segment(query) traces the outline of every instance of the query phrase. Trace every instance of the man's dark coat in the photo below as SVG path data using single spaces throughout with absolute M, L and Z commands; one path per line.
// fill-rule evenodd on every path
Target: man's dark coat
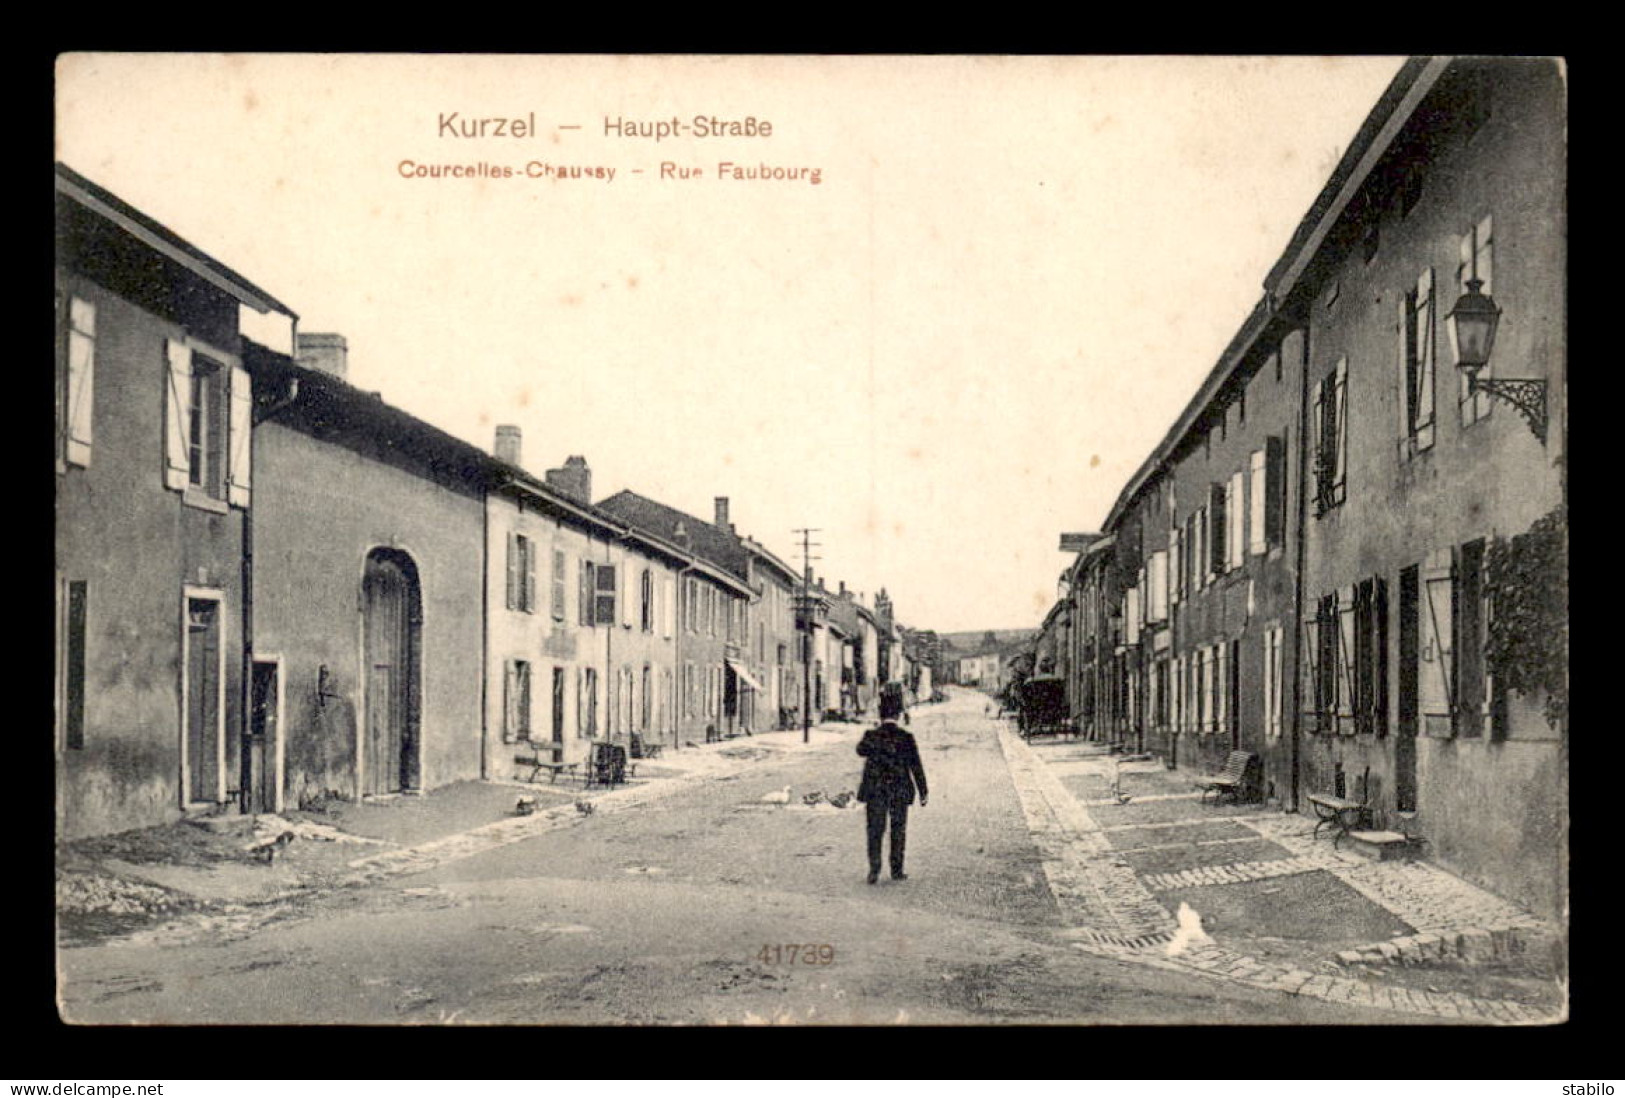
M 907 805 L 914 802 L 916 789 L 922 798 L 928 795 L 927 782 L 915 737 L 889 720 L 866 732 L 857 748 L 857 754 L 867 759 L 857 794 L 858 801 L 882 801 Z

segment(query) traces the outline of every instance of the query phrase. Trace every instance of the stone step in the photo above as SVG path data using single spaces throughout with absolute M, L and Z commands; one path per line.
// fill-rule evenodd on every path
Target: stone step
M 1394 831 L 1362 830 L 1351 830 L 1344 837 L 1343 846 L 1352 852 L 1375 861 L 1390 861 L 1411 859 L 1419 855 L 1422 841 Z

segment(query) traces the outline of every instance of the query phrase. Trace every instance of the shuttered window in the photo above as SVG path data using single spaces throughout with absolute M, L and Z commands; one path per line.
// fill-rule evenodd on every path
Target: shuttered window
M 1149 605 L 1148 620 L 1152 622 L 1162 622 L 1167 620 L 1169 600 L 1168 594 L 1168 574 L 1169 556 L 1166 551 L 1159 551 L 1151 556 L 1149 572 Z
M 530 738 L 531 730 L 531 666 L 529 662 L 520 660 L 509 660 L 505 667 L 504 694 L 504 742 Z
M 1210 486 L 1208 511 L 1210 516 L 1209 530 L 1210 550 L 1206 565 L 1210 574 L 1216 576 L 1225 572 L 1228 558 L 1226 536 L 1228 528 L 1227 515 L 1227 504 L 1228 486 L 1224 484 L 1214 484 Z
M 1346 491 L 1347 451 L 1347 360 L 1344 356 L 1327 376 L 1311 390 L 1316 514 L 1321 515 L 1343 502 Z
M 1475 275 L 1481 282 L 1480 293 L 1493 296 L 1493 258 L 1492 219 L 1487 215 L 1460 238 L 1460 260 L 1457 272 L 1457 295 L 1467 292 L 1467 283 Z M 1463 426 L 1471 425 L 1489 414 L 1492 404 L 1490 395 L 1482 390 L 1469 393 L 1469 376 L 1463 371 L 1458 371 L 1458 401 Z M 1487 362 L 1478 372 L 1479 379 L 1487 379 L 1493 376 L 1493 363 Z
M 653 632 L 655 628 L 657 609 L 655 603 L 656 594 L 653 575 L 649 568 L 644 568 L 640 575 L 640 629 L 645 632 Z
M 1353 721 L 1354 707 L 1356 652 L 1355 606 L 1353 588 L 1345 588 L 1338 592 L 1336 599 L 1336 709 L 1339 731 L 1351 735 L 1355 730 Z
M 1387 730 L 1388 684 L 1387 633 L 1387 591 L 1385 581 L 1379 576 L 1358 584 L 1354 591 L 1355 639 L 1354 643 L 1355 729 L 1360 734 L 1385 735 Z
M 616 605 L 618 589 L 618 570 L 615 565 L 599 564 L 596 568 L 596 607 L 595 620 L 597 624 L 613 627 L 616 623 Z
M 67 329 L 65 335 L 66 366 L 63 370 L 59 426 L 59 455 L 69 464 L 88 466 L 92 454 L 93 431 L 96 308 L 90 301 L 77 297 L 70 297 L 68 303 Z

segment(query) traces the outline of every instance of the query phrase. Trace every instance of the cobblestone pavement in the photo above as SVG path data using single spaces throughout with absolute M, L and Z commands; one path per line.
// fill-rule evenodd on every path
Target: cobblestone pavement
M 1526 1024 L 1559 1021 L 1562 1012 L 1517 1001 L 1448 991 L 1381 985 L 1367 979 L 1260 960 L 1214 942 L 1187 908 L 1183 920 L 1161 904 L 1154 892 L 1235 884 L 1308 873 L 1327 873 L 1414 930 L 1415 934 L 1326 957 L 1345 966 L 1372 964 L 1471 963 L 1505 957 L 1551 938 L 1555 931 L 1516 906 L 1428 864 L 1419 862 L 1374 862 L 1312 838 L 1313 820 L 1279 813 L 1196 815 L 1196 795 L 1156 791 L 1182 779 L 1158 774 L 1160 763 L 1132 767 L 1090 745 L 1074 744 L 1054 751 L 1036 751 L 1001 723 L 998 736 L 1034 838 L 1044 854 L 1044 870 L 1076 948 L 1158 967 L 1193 971 L 1248 986 L 1385 1011 L 1479 1024 Z M 1179 828 L 1187 840 L 1165 848 L 1246 844 L 1242 839 L 1191 840 L 1194 827 L 1233 828 L 1237 825 L 1285 850 L 1289 857 L 1138 873 L 1110 847 L 1109 835 Z M 1088 809 L 1177 800 L 1191 800 L 1193 812 L 1188 818 L 1102 827 Z M 1125 798 L 1076 797 L 1060 779 L 1064 775 L 1075 789 L 1108 780 L 1119 793 L 1124 776 L 1137 777 L 1134 793 Z M 1153 840 L 1135 850 L 1163 849 Z

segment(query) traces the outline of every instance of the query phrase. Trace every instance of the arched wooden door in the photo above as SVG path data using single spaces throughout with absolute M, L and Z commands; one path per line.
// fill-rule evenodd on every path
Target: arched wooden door
M 363 654 L 366 683 L 362 760 L 362 791 L 364 795 L 392 793 L 416 786 L 421 630 L 421 602 L 416 569 L 407 555 L 393 550 L 375 550 L 367 559 L 363 583 Z

